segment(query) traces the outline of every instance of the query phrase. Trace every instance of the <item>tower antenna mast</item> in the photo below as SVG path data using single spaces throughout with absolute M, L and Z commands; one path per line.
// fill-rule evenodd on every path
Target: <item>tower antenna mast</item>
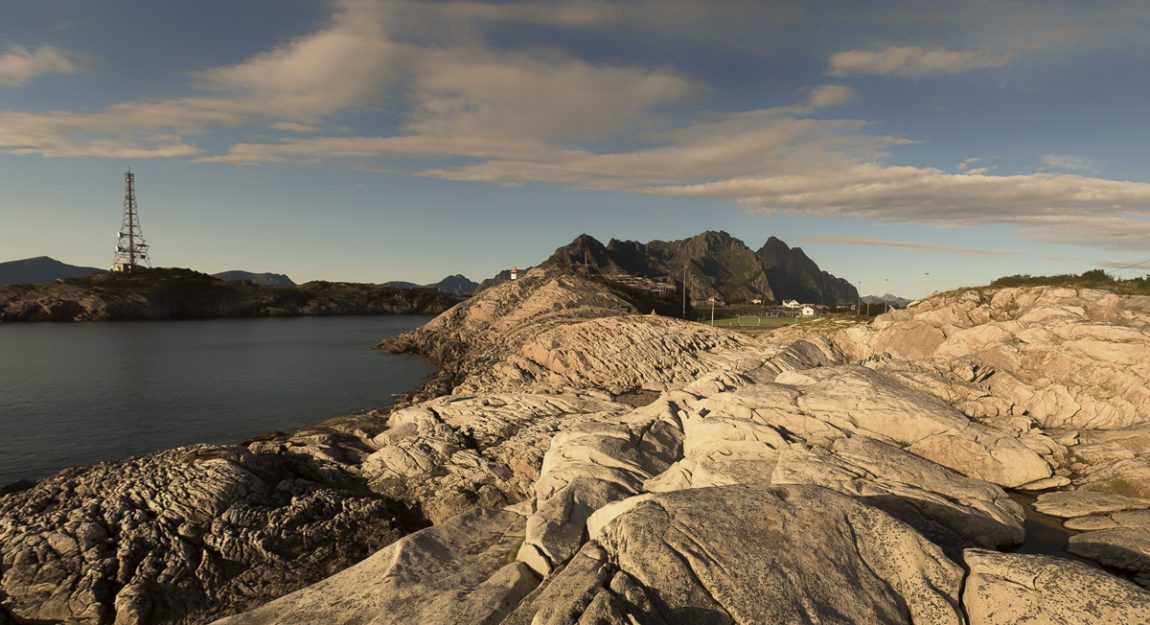
M 122 224 L 117 236 L 117 241 L 112 268 L 113 272 L 132 272 L 142 265 L 150 267 L 149 248 L 143 237 L 140 226 L 134 187 L 134 175 L 130 170 L 124 174 L 125 186 L 125 196 L 124 200 Z

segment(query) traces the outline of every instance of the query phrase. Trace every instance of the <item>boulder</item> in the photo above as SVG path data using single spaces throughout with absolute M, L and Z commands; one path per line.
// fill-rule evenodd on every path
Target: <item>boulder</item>
M 1121 527 L 1081 533 L 1071 536 L 1067 548 L 1070 552 L 1132 575 L 1137 583 L 1150 589 L 1150 529 L 1139 527 Z
M 797 388 L 801 394 L 796 400 L 797 407 L 804 414 L 822 421 L 843 432 L 858 432 L 875 439 L 900 446 L 910 452 L 967 475 L 1007 487 L 1015 487 L 1050 477 L 1054 472 L 1049 462 L 1021 442 L 1019 436 L 975 423 L 940 400 L 865 367 L 841 366 L 780 373 L 775 382 Z
M 1132 584 L 1089 566 L 1069 560 L 1046 556 L 1001 553 L 970 548 L 963 557 L 969 570 L 963 593 L 963 605 L 971 625 L 1092 625 L 1104 623 L 1111 625 L 1145 625 L 1150 622 L 1150 593 Z
M 1024 537 L 1024 511 L 999 487 L 981 480 L 965 477 L 937 464 L 890 445 L 861 437 L 837 440 L 831 451 L 817 449 L 806 451 L 795 448 L 782 453 L 770 479 L 773 484 L 814 484 L 859 497 L 917 529 L 938 544 L 957 550 L 967 546 L 1002 548 L 1020 544 Z
M 935 546 L 905 524 L 853 498 L 814 486 L 735 485 L 650 495 L 606 525 L 596 541 L 589 542 L 533 602 L 534 623 L 773 623 L 777 622 L 860 623 L 963 623 L 957 603 L 963 572 Z
M 1080 517 L 1117 511 L 1150 509 L 1150 500 L 1102 492 L 1080 490 L 1076 491 L 1065 491 L 1041 494 L 1034 504 L 1035 509 L 1044 514 L 1064 518 Z
M 355 565 L 313 585 L 275 600 L 252 611 L 217 620 L 214 625 L 309 625 L 315 623 L 355 623 L 364 625 L 453 623 L 496 624 L 539 582 L 526 566 L 512 559 L 517 545 L 522 539 L 523 517 L 510 512 L 475 509 L 436 525 L 407 536 Z

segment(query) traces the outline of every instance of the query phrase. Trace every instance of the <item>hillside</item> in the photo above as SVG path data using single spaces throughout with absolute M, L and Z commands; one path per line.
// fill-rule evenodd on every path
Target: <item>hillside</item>
M 284 274 L 270 273 L 256 273 L 240 270 L 232 270 L 213 274 L 213 276 L 226 281 L 247 281 L 257 285 L 270 286 L 295 286 L 296 284 L 291 278 Z
M 757 298 L 772 300 L 795 299 L 808 303 L 847 304 L 857 301 L 858 292 L 849 282 L 823 271 L 799 248 L 791 248 L 772 236 L 757 253 L 726 232 L 708 232 L 678 241 L 653 241 L 645 243 L 612 239 L 606 246 L 589 235 L 582 235 L 569 244 L 558 249 L 544 264 L 548 266 L 574 267 L 600 274 L 626 274 L 643 277 L 680 287 L 685 275 L 690 299 L 697 302 L 714 296 L 728 303 L 741 303 Z
M 385 286 L 348 283 L 311 282 L 295 287 L 272 287 L 224 280 L 189 269 L 141 269 L 131 274 L 101 273 L 39 285 L 13 285 L 0 287 L 0 322 L 35 321 L 117 321 L 126 320 L 363 314 L 437 314 L 460 301 L 457 297 L 433 291 L 399 289 Z
M 49 282 L 57 279 L 81 277 L 105 270 L 92 267 L 86 267 L 70 265 L 46 256 L 37 257 L 0 263 L 0 285 L 7 284 L 37 284 Z

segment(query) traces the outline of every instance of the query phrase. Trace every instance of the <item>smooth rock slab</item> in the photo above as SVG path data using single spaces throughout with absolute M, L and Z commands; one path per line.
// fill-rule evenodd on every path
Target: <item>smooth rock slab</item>
M 1024 540 L 1024 512 L 1000 487 L 984 481 L 966 477 L 944 467 L 890 445 L 859 436 L 835 441 L 831 451 L 816 449 L 808 451 L 793 449 L 782 453 L 771 478 L 773 484 L 814 484 L 859 497 L 914 527 L 937 543 L 950 548 L 973 546 L 996 548 L 1019 544 Z
M 1088 532 L 1071 536 L 1067 548 L 1070 552 L 1098 562 L 1102 564 L 1129 572 L 1135 576 L 1135 581 L 1144 586 L 1150 587 L 1150 529 L 1129 527 Z
M 927 623 L 938 625 L 963 623 L 957 604 L 963 572 L 936 547 L 908 526 L 854 498 L 815 486 L 736 485 L 649 495 L 608 523 L 597 540 L 587 543 L 536 600 L 535 624 L 660 622 L 713 624 L 747 623 L 894 624 Z
M 1150 593 L 1130 583 L 1078 562 L 1048 556 L 1012 554 L 973 549 L 965 551 L 964 558 L 970 570 L 963 593 L 963 604 L 969 619 L 969 625 L 1145 625 L 1150 623 Z
M 475 509 L 399 540 L 359 563 L 320 582 L 248 612 L 216 621 L 215 625 L 271 625 L 352 624 L 361 625 L 455 623 L 486 625 L 498 623 L 539 581 L 523 564 L 513 561 L 515 549 L 522 538 L 523 516 L 509 512 Z
M 1150 510 L 1135 510 L 1131 511 L 1123 511 L 1106 514 L 1072 518 L 1063 523 L 1066 528 L 1079 531 L 1093 531 L 1125 527 L 1138 528 L 1150 530 Z
M 1048 515 L 1063 518 L 1072 518 L 1119 511 L 1146 509 L 1150 508 L 1150 501 L 1121 495 L 1100 492 L 1079 490 L 1048 493 L 1039 496 L 1034 504 L 1035 510 Z
M 1022 443 L 1017 436 L 973 422 L 940 399 L 875 371 L 859 366 L 836 366 L 801 371 L 785 372 L 776 377 L 776 382 L 796 387 L 803 394 L 795 401 L 802 412 L 845 432 L 858 432 L 881 441 L 895 444 L 915 454 L 969 476 L 1012 488 L 1050 477 L 1054 471 L 1046 460 Z

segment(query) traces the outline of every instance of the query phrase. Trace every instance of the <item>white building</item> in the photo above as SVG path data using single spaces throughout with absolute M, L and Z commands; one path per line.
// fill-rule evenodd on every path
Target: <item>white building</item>
M 801 304 L 796 300 L 783 300 L 782 304 L 781 304 L 783 308 L 797 309 L 801 308 Z
M 806 317 L 813 317 L 815 314 L 815 309 L 811 306 L 802 306 L 801 311 L 801 316 Z

